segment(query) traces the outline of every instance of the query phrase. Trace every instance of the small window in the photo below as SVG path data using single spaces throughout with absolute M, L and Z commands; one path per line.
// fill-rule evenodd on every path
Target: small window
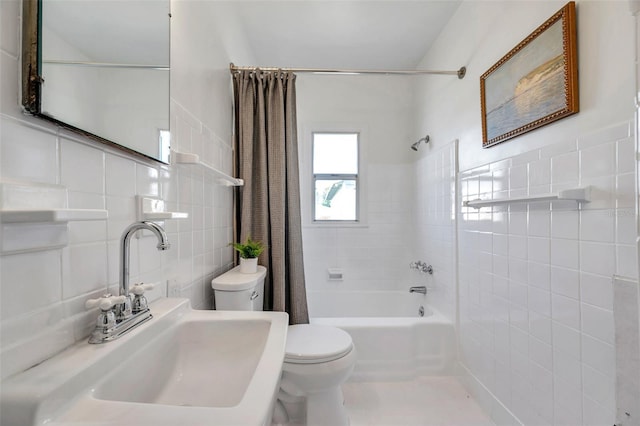
M 315 222 L 336 221 L 348 221 L 355 222 L 359 221 L 358 212 L 358 184 L 359 162 L 359 133 L 313 133 L 312 139 L 313 147 L 313 192 L 314 196 L 313 209 L 313 218 Z

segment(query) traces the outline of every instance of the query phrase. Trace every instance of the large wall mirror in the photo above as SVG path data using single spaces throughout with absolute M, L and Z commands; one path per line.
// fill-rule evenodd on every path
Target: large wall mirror
M 28 112 L 105 143 L 165 163 L 169 162 L 169 84 L 170 0 L 23 0 L 23 105 Z

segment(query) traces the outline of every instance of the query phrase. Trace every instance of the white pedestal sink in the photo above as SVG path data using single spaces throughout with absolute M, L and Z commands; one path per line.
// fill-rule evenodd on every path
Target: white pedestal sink
M 5 380 L 0 391 L 0 422 L 3 426 L 48 425 L 219 425 L 270 425 L 273 402 L 277 393 L 284 353 L 288 320 L 287 314 L 274 312 L 204 311 L 191 310 L 187 299 L 163 299 L 151 304 L 154 319 L 117 340 L 99 345 L 80 343 L 39 365 Z

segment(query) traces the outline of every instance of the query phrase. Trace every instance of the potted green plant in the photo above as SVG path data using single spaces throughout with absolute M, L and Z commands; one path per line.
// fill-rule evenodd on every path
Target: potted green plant
M 257 273 L 257 261 L 259 256 L 264 250 L 264 245 L 259 241 L 252 240 L 249 235 L 245 243 L 240 243 L 238 242 L 232 243 L 233 248 L 240 254 L 240 273 Z

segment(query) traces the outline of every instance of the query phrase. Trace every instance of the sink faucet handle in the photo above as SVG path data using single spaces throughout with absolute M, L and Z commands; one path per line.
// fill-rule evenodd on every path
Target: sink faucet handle
M 125 302 L 126 298 L 125 296 L 114 296 L 107 294 L 97 299 L 90 299 L 85 302 L 85 306 L 87 309 L 91 309 L 95 307 L 99 307 L 103 311 L 108 311 L 114 306 Z
M 148 283 L 147 284 L 141 283 L 137 283 L 132 286 L 131 291 L 134 295 L 139 296 L 143 294 L 144 294 L 144 292 L 148 290 L 152 290 L 155 286 L 154 284 Z
M 148 302 L 145 296 L 143 295 L 146 290 L 150 290 L 154 288 L 154 284 L 147 284 L 140 283 L 132 285 L 131 291 L 135 296 L 133 300 L 132 307 L 132 313 L 135 314 L 148 310 Z

